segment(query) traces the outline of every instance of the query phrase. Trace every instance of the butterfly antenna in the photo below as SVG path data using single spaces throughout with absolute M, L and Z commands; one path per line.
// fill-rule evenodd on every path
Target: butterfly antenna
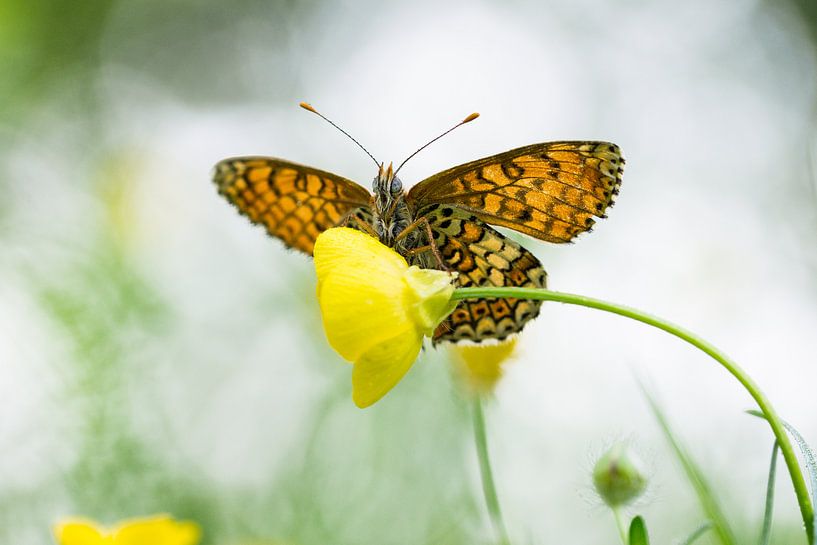
M 457 128 L 478 118 L 480 114 L 475 112 L 469 115 L 464 119 L 460 122 L 454 126 L 433 139 L 418 149 L 402 162 L 395 171 L 394 174 L 395 176 L 402 166 L 421 151 L 436 141 L 445 136 Z
M 381 165 L 372 155 L 369 151 L 352 136 L 329 119 L 316 110 L 313 106 L 305 102 L 300 102 L 300 107 L 313 113 L 317 115 L 334 127 L 344 134 L 356 144 L 375 162 L 378 167 L 381 167 Z

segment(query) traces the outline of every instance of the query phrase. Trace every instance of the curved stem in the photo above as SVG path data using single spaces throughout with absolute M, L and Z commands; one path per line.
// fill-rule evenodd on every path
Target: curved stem
M 474 398 L 473 407 L 473 421 L 476 446 L 484 495 L 487 508 L 500 544 L 505 545 L 511 545 L 504 523 L 495 486 L 488 452 L 484 416 L 480 397 L 477 394 Z
M 788 470 L 799 505 L 809 542 L 814 540 L 814 513 L 804 477 L 788 436 L 780 419 L 769 401 L 759 387 L 740 366 L 713 345 L 691 332 L 672 323 L 638 310 L 628 307 L 584 296 L 535 288 L 504 287 L 457 288 L 451 298 L 455 300 L 491 297 L 508 297 L 533 300 L 546 300 L 588 307 L 624 316 L 660 329 L 684 340 L 707 354 L 717 361 L 740 382 L 755 401 L 765 416 L 777 441 Z

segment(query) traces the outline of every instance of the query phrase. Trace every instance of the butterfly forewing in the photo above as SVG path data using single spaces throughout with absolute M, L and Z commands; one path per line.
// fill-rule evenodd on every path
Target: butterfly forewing
M 419 210 L 418 214 L 428 219 L 435 242 L 446 268 L 459 273 L 456 281 L 459 286 L 519 286 L 544 288 L 546 284 L 546 274 L 538 260 L 531 253 L 515 242 L 507 238 L 471 214 L 452 206 L 434 204 Z M 467 340 L 477 342 L 487 339 L 502 339 L 521 330 L 528 321 L 538 315 L 541 302 L 506 298 L 467 299 L 459 303 L 454 311 L 435 331 L 434 342 L 447 341 L 455 342 Z
M 612 203 L 619 190 L 624 161 L 617 145 L 605 142 L 566 141 L 530 145 L 452 168 L 435 175 L 417 184 L 408 194 L 408 200 L 418 211 L 433 203 L 452 205 L 467 211 L 485 222 L 506 227 L 546 241 L 559 243 L 568 242 L 577 235 L 590 229 L 594 223 L 594 217 L 604 217 L 605 211 Z
M 263 225 L 269 234 L 281 239 L 286 245 L 311 255 L 315 240 L 322 231 L 343 223 L 353 214 L 369 218 L 369 192 L 354 182 L 331 173 L 278 159 L 262 157 L 242 157 L 223 160 L 215 166 L 214 180 L 220 193 L 254 223 Z

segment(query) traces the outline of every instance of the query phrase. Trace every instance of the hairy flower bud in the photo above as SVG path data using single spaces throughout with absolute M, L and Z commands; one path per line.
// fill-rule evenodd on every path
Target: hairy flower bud
M 614 508 L 631 502 L 643 493 L 647 483 L 642 462 L 626 443 L 618 443 L 611 447 L 597 462 L 593 470 L 593 480 L 596 491 L 607 505 Z

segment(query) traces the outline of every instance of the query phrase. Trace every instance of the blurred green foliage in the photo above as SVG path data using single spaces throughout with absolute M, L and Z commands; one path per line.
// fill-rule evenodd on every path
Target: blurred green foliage
M 107 125 L 98 90 L 111 70 L 131 71 L 194 108 L 254 100 L 275 101 L 301 93 L 301 83 L 290 68 L 305 61 L 297 52 L 304 20 L 321 9 L 322 2 L 243 0 L 235 2 L 181 0 L 133 2 L 121 0 L 45 1 L 1 0 L 0 11 L 0 190 L 6 196 L 20 179 L 11 179 L 6 161 L 10 151 L 23 137 L 40 139 L 43 110 L 60 112 L 52 121 L 73 126 L 71 144 L 87 152 L 65 176 L 82 182 L 91 203 L 81 212 L 91 227 L 57 255 L 5 252 L 2 257 L 42 312 L 59 354 L 49 367 L 61 386 L 50 401 L 59 443 L 66 452 L 54 453 L 58 471 L 23 487 L 0 482 L 0 543 L 50 543 L 49 528 L 57 516 L 79 514 L 107 521 L 161 511 L 197 521 L 204 527 L 206 544 L 285 543 L 293 545 L 423 543 L 474 544 L 485 531 L 475 474 L 463 461 L 472 457 L 466 405 L 453 396 L 444 354 L 427 352 L 398 391 L 376 411 L 362 413 L 351 407 L 347 371 L 325 347 L 311 306 L 303 303 L 313 289 L 312 279 L 281 270 L 286 288 L 270 288 L 251 302 L 257 306 L 239 326 L 251 328 L 256 315 L 294 322 L 307 333 L 295 340 L 307 344 L 305 365 L 324 372 L 316 403 L 306 412 L 299 406 L 291 416 L 300 431 L 296 443 L 281 446 L 270 440 L 269 451 L 251 455 L 286 460 L 281 469 L 252 486 L 223 484 L 180 453 L 172 427 L 145 430 L 135 413 L 157 410 L 147 392 L 159 366 L 173 363 L 167 354 L 186 353 L 174 345 L 182 317 L 139 263 L 112 210 L 127 173 L 108 169 L 112 145 L 103 138 Z M 258 88 L 235 37 L 257 42 L 267 70 L 282 74 L 273 87 Z M 793 0 L 785 6 L 802 14 L 817 44 L 817 4 L 810 0 Z M 7 217 L 17 202 L 5 197 L 0 200 L 0 241 L 13 231 Z M 800 538 L 799 529 L 782 528 L 775 534 L 789 544 Z M 270 434 L 261 414 L 257 422 L 241 422 L 261 435 Z M 156 413 L 151 421 L 160 422 L 173 416 Z M 56 232 L 49 244 L 64 244 Z
M 100 38 L 105 29 L 105 22 L 114 4 L 113 0 L 91 0 L 80 2 L 62 2 L 58 0 L 38 2 L 27 2 L 19 0 L 4 0 L 0 5 L 0 70 L 4 74 L 0 81 L 0 104 L 5 105 L 0 111 L 0 123 L 21 122 L 46 98 L 66 89 L 88 93 L 92 89 L 94 76 L 100 67 L 99 54 Z

